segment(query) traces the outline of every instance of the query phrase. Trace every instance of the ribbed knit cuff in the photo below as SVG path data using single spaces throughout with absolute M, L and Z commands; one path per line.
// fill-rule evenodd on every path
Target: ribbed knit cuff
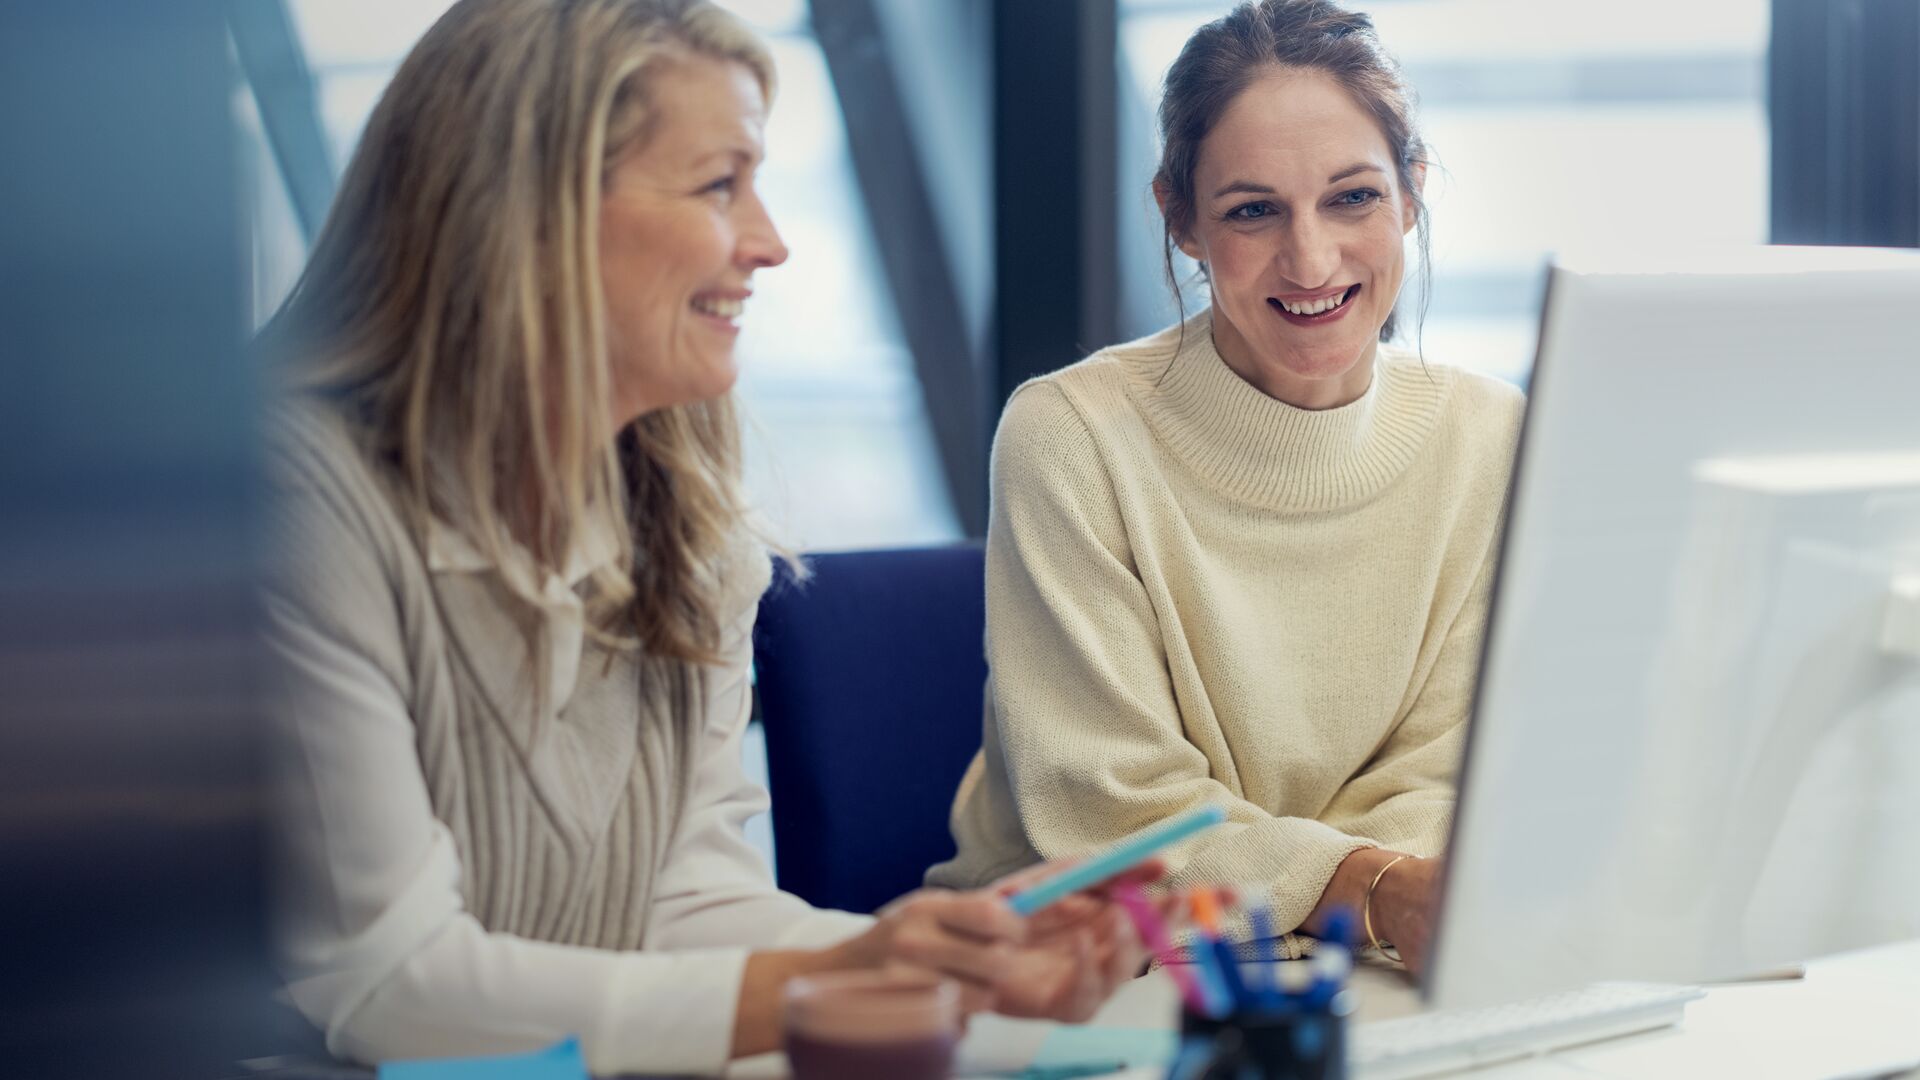
M 1378 846 L 1372 839 L 1351 836 L 1323 823 L 1305 818 L 1283 817 L 1264 820 L 1249 826 L 1241 836 L 1232 839 L 1219 858 L 1207 861 L 1205 868 L 1194 866 L 1188 872 L 1204 871 L 1217 880 L 1248 889 L 1266 888 L 1275 930 L 1291 931 L 1300 925 L 1314 908 L 1341 862 L 1356 849 Z M 1233 936 L 1243 939 L 1251 934 L 1241 914 L 1230 927 Z

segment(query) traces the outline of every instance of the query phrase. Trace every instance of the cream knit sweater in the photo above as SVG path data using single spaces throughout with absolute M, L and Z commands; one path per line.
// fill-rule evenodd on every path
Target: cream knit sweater
M 1081 853 L 1193 805 L 1222 803 L 1231 821 L 1171 853 L 1173 883 L 1226 882 L 1268 891 L 1279 929 L 1295 928 L 1310 912 L 1341 859 L 1369 843 L 1429 856 L 1445 845 L 1523 399 L 1514 387 L 1382 346 L 1367 394 L 1343 408 L 1305 412 L 1269 398 L 1229 370 L 1212 344 L 1210 311 L 1185 323 L 1025 384 L 1010 401 L 995 443 L 987 563 L 989 683 L 982 750 L 963 781 L 951 819 L 959 853 L 928 873 L 933 884 L 978 885 L 1037 860 Z

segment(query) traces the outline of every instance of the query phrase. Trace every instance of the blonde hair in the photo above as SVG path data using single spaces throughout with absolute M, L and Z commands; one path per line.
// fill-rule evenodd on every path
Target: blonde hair
M 515 595 L 537 605 L 543 572 L 555 572 L 590 527 L 619 537 L 621 558 L 593 575 L 588 612 L 595 634 L 666 659 L 714 662 L 730 554 L 744 526 L 738 422 L 731 396 L 652 412 L 616 433 L 609 413 L 610 375 L 597 237 L 603 181 L 615 162 L 648 139 L 654 117 L 647 84 L 663 63 L 696 55 L 738 62 L 753 71 L 770 101 L 775 77 L 767 50 L 740 20 L 702 0 L 461 0 L 434 24 L 402 64 L 372 115 L 300 281 L 260 337 L 262 347 L 291 359 L 297 386 L 330 398 L 362 433 L 370 454 L 397 469 L 399 502 L 422 540 L 434 515 L 456 527 L 502 568 Z

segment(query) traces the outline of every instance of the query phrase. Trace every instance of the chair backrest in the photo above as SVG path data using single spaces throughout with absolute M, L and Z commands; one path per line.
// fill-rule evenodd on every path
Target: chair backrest
M 781 567 L 760 606 L 755 635 L 756 682 L 767 747 L 779 886 L 819 906 L 867 913 L 919 885 L 926 868 L 954 854 L 947 816 L 958 782 L 981 743 L 984 666 L 984 556 L 978 544 L 947 547 L 829 554 L 809 557 L 813 580 L 796 585 Z

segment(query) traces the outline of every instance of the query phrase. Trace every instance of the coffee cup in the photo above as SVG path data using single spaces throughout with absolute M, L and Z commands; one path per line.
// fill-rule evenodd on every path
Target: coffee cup
M 785 1047 L 794 1080 L 948 1080 L 952 1073 L 955 1046 L 960 1030 L 959 986 L 935 975 L 901 971 L 830 972 L 792 979 L 786 988 L 784 1004 Z

